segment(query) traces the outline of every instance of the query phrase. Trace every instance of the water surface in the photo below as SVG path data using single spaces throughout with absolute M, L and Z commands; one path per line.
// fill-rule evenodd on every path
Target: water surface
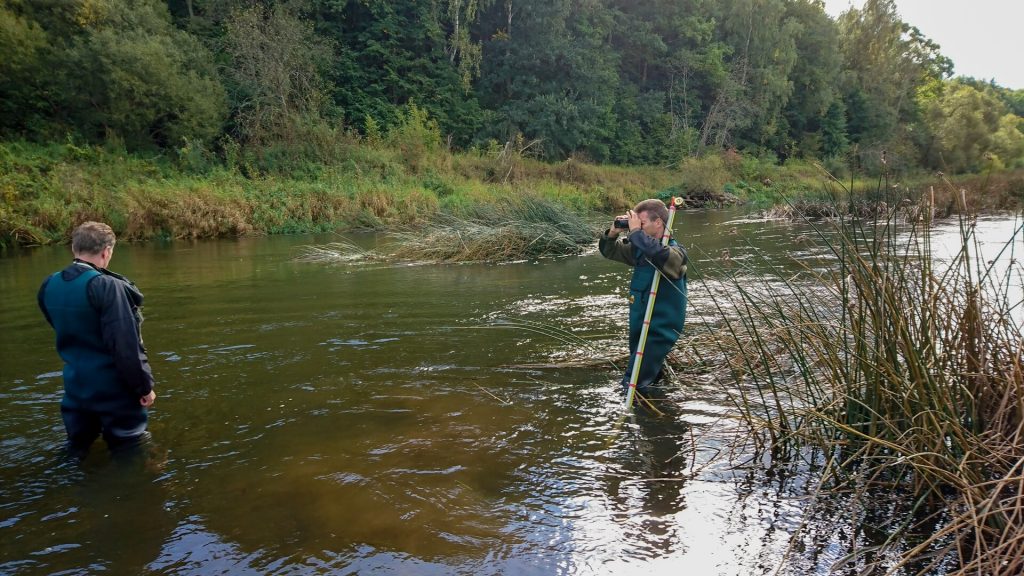
M 697 376 L 671 391 L 667 417 L 635 414 L 623 420 L 615 367 L 595 360 L 625 354 L 628 270 L 597 255 L 497 265 L 315 264 L 295 261 L 301 246 L 338 239 L 329 235 L 119 245 L 111 267 L 135 280 L 146 295 L 144 335 L 160 394 L 150 417 L 154 440 L 141 460 L 111 461 L 100 441 L 84 464 L 69 463 L 61 457 L 60 362 L 34 297 L 41 279 L 70 260 L 65 247 L 41 248 L 0 257 L 0 519 L 0 573 L 319 574 L 573 574 L 674 573 L 689 567 L 703 574 L 760 574 L 774 571 L 801 519 L 801 481 L 770 476 L 747 455 L 727 457 L 734 428 L 727 391 Z M 715 311 L 702 298 L 701 283 L 714 282 L 713 270 L 748 262 L 756 269 L 800 269 L 799 262 L 821 254 L 799 226 L 739 222 L 725 213 L 685 213 L 676 234 L 695 258 L 689 322 L 694 331 Z M 823 572 L 842 552 L 834 534 L 802 571 Z M 373 246 L 372 236 L 354 239 Z

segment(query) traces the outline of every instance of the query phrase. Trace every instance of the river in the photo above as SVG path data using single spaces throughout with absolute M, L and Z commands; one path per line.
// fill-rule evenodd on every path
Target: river
M 563 574 L 772 574 L 791 545 L 789 536 L 802 519 L 803 481 L 779 476 L 744 454 L 730 453 L 737 428 L 726 390 L 697 377 L 670 391 L 673 409 L 664 417 L 634 413 L 623 420 L 615 367 L 591 360 L 625 354 L 627 269 L 590 251 L 582 256 L 506 264 L 424 265 L 374 263 L 326 264 L 296 261 L 303 246 L 332 242 L 336 235 L 259 237 L 200 242 L 157 242 L 117 246 L 111 268 L 132 278 L 146 294 L 144 336 L 158 385 L 145 457 L 125 462 L 110 459 L 100 440 L 82 464 L 62 459 L 61 364 L 34 298 L 41 279 L 69 262 L 68 247 L 47 247 L 10 253 L 0 259 L 0 569 L 2 574 Z M 737 221 L 734 212 L 685 212 L 676 229 L 694 261 L 688 330 L 698 330 L 714 313 L 701 286 L 715 281 L 715 271 L 741 261 L 776 270 L 822 254 L 804 226 Z M 824 572 L 844 552 L 837 534 L 799 568 L 802 573 Z M 1016 223 L 1012 218 L 986 219 L 1004 233 Z M 347 237 L 372 248 L 375 236 Z

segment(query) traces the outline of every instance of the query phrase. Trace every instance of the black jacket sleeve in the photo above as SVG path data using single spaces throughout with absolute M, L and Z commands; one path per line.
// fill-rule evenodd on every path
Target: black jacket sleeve
M 154 382 L 147 355 L 142 343 L 138 324 L 124 288 L 118 279 L 108 276 L 98 276 L 89 281 L 87 292 L 91 305 L 99 311 L 102 336 L 104 344 L 114 359 L 121 381 L 136 393 L 140 398 L 147 395 L 152 391 Z

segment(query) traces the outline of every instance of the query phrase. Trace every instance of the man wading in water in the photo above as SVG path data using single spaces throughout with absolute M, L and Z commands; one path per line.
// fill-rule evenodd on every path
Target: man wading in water
M 629 328 L 629 362 L 622 380 L 623 389 L 628 391 L 651 289 L 656 270 L 660 270 L 663 276 L 655 301 L 635 391 L 648 396 L 652 386 L 660 379 L 665 358 L 676 342 L 684 326 L 687 300 L 686 251 L 671 238 L 668 246 L 663 246 L 661 241 L 669 218 L 669 210 L 661 200 L 649 199 L 641 202 L 632 210 L 616 218 L 612 225 L 602 236 L 599 243 L 600 252 L 606 258 L 624 263 L 634 268 L 630 287 Z M 628 236 L 621 236 L 620 232 L 628 229 Z
M 43 283 L 38 294 L 39 305 L 46 319 L 55 330 L 57 351 L 64 361 L 64 395 L 61 402 L 61 411 L 66 430 L 69 453 L 83 459 L 91 444 L 101 433 L 111 451 L 121 451 L 139 445 L 147 436 L 147 408 L 154 403 L 153 379 L 140 332 L 142 295 L 129 280 L 106 269 L 114 252 L 115 236 L 109 225 L 86 221 L 74 231 L 72 239 L 73 262 L 66 268 L 48 277 Z

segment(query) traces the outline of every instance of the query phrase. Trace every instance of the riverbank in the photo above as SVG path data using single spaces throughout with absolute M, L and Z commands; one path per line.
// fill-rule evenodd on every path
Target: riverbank
M 513 154 L 412 154 L 406 150 L 354 145 L 332 163 L 306 164 L 280 172 L 261 170 L 241 159 L 223 164 L 191 166 L 162 157 L 147 158 L 109 151 L 102 148 L 67 145 L 40 146 L 22 143 L 0 143 L 0 245 L 37 245 L 63 241 L 75 223 L 91 218 L 109 222 L 121 238 L 129 241 L 156 238 L 205 238 L 263 234 L 318 232 L 356 228 L 370 229 L 422 223 L 440 212 L 458 215 L 477 206 L 509 197 L 530 195 L 549 200 L 578 212 L 617 210 L 652 192 L 672 187 L 676 177 L 672 171 L 649 168 L 596 167 L 571 160 L 554 166 Z
M 913 177 L 891 174 L 877 177 L 835 180 L 820 166 L 792 161 L 783 166 L 733 153 L 699 159 L 688 159 L 672 167 L 627 167 L 594 165 L 574 158 L 553 165 L 530 158 L 527 150 L 508 146 L 457 154 L 442 150 L 356 142 L 337 146 L 333 157 L 316 162 L 293 162 L 278 171 L 266 168 L 272 162 L 239 154 L 220 161 L 205 154 L 183 149 L 178 157 L 132 155 L 102 147 L 67 144 L 41 145 L 10 141 L 0 145 L 0 247 L 40 245 L 65 241 L 76 223 L 89 219 L 108 221 L 123 240 L 134 241 L 158 238 L 208 238 L 421 225 L 441 214 L 459 217 L 493 203 L 527 196 L 557 204 L 579 215 L 618 213 L 644 197 L 684 196 L 690 208 L 739 203 L 768 207 L 800 201 L 812 206 L 883 189 L 903 189 L 914 194 L 933 187 L 941 195 L 936 204 L 952 207 L 955 190 L 966 189 L 971 210 L 1005 210 L 1018 208 L 1024 195 L 1024 171 L 980 175 L 949 181 L 939 176 Z

